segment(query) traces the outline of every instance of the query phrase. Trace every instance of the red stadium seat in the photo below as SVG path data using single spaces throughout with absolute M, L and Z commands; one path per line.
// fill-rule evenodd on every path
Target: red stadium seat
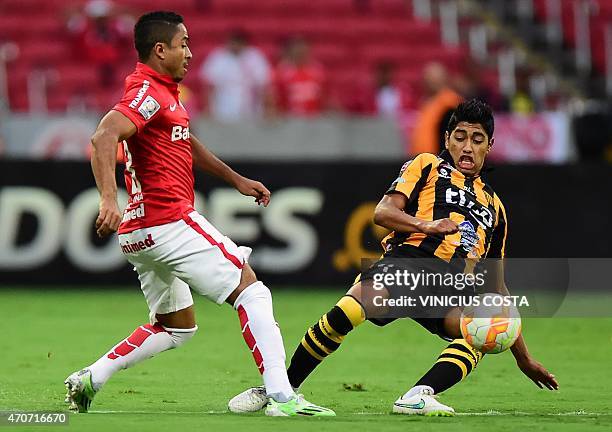
M 190 33 L 191 47 L 194 57 L 186 83 L 194 92 L 199 90 L 198 68 L 212 49 L 224 43 L 230 31 L 240 27 L 249 32 L 254 44 L 262 49 L 273 63 L 277 62 L 284 41 L 295 35 L 302 35 L 310 42 L 314 57 L 326 68 L 330 89 L 345 107 L 362 112 L 366 104 L 360 92 L 371 93 L 373 86 L 373 67 L 380 61 L 389 60 L 397 65 L 397 79 L 408 87 L 418 84 L 423 63 L 432 60 L 439 60 L 452 67 L 464 53 L 462 49 L 453 50 L 445 49 L 441 43 L 438 22 L 425 23 L 414 20 L 405 0 L 313 0 L 173 0 L 171 8 L 183 14 Z M 32 67 L 54 69 L 56 78 L 50 82 L 49 97 L 50 109 L 62 110 L 74 103 L 83 100 L 103 110 L 108 109 L 122 88 L 122 82 L 118 82 L 116 92 L 110 92 L 100 85 L 96 69 L 80 58 L 66 32 L 63 11 L 75 6 L 82 6 L 87 0 L 2 0 L 0 6 L 0 40 L 15 40 L 22 51 L 17 63 L 19 67 L 11 70 L 9 78 L 10 104 L 13 109 L 27 109 L 27 76 Z M 169 8 L 168 0 L 125 0 L 117 3 L 122 10 L 131 11 L 136 15 L 148 10 Z M 120 61 L 118 76 L 123 77 L 133 69 L 133 61 Z M 133 48 L 129 45 L 124 48 L 131 52 Z

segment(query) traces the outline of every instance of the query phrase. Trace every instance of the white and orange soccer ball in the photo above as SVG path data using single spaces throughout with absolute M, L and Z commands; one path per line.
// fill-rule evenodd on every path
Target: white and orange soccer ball
M 461 316 L 460 327 L 463 338 L 473 347 L 483 353 L 488 354 L 500 353 L 510 348 L 521 334 L 521 319 L 517 309 L 509 299 L 499 294 L 487 293 L 473 298 L 472 304 L 464 308 Z

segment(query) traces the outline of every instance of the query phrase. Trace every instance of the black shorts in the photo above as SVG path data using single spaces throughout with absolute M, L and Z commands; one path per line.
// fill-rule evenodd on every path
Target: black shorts
M 453 340 L 444 330 L 444 318 L 450 310 L 456 308 L 457 304 L 422 304 L 421 299 L 428 297 L 443 300 L 453 297 L 454 302 L 461 301 L 460 297 L 464 298 L 475 295 L 473 287 L 463 288 L 459 291 L 454 284 L 435 283 L 429 284 L 414 284 L 414 288 L 410 289 L 401 284 L 395 284 L 385 285 L 385 292 L 389 298 L 396 300 L 413 296 L 417 300 L 409 307 L 392 308 L 392 312 L 368 317 L 369 321 L 382 327 L 400 318 L 411 318 L 430 332 L 437 335 L 446 340 Z M 374 280 L 382 274 L 393 272 L 420 274 L 463 275 L 464 261 L 451 263 L 427 254 L 415 247 L 408 245 L 403 245 L 394 248 L 384 254 L 385 255 L 362 272 L 360 281 Z M 370 288 L 373 283 L 366 285 L 362 285 L 362 303 L 371 302 L 377 293 L 374 289 Z M 366 315 L 377 315 L 370 313 L 366 312 Z M 364 305 L 366 311 L 371 310 Z

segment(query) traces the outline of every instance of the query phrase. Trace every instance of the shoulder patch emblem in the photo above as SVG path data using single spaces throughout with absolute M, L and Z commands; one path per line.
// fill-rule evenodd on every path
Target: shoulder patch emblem
M 441 164 L 437 166 L 438 175 L 439 177 L 449 179 L 451 178 L 452 168 L 449 166 L 445 164 Z
M 400 178 L 404 172 L 405 172 L 408 167 L 413 161 L 415 159 L 411 159 L 403 164 L 400 170 L 399 174 Z
M 141 114 L 145 120 L 149 120 L 160 108 L 160 104 L 150 95 L 148 95 L 141 104 L 138 108 L 138 110 Z

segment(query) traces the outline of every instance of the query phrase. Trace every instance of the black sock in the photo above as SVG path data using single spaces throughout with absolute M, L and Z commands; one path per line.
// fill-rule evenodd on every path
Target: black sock
M 458 383 L 473 371 L 482 357 L 482 353 L 472 348 L 464 339 L 456 339 L 442 351 L 436 362 L 432 367 L 415 385 L 424 385 L 432 387 L 436 394 L 443 392 Z
M 318 322 L 309 328 L 292 356 L 288 372 L 289 381 L 294 388 L 298 388 L 303 382 L 326 357 L 337 350 L 345 337 L 351 330 L 366 319 L 361 305 L 351 296 L 345 296 L 326 314 L 321 317 Z

